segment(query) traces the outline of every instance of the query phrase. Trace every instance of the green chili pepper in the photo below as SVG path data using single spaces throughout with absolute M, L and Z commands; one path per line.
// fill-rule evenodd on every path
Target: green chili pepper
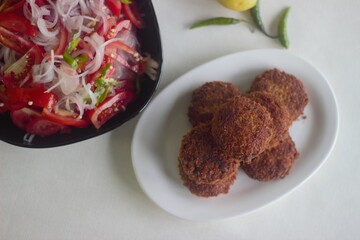
M 65 61 L 66 62 L 74 69 L 78 69 L 79 67 L 78 63 L 81 61 L 85 62 L 88 60 L 81 57 L 74 58 L 71 56 L 71 52 L 76 49 L 80 40 L 80 38 L 74 38 L 68 45 L 64 52 L 63 57 Z M 87 56 L 83 55 L 84 56 L 87 58 Z
M 287 33 L 287 21 L 290 10 L 290 7 L 289 7 L 285 9 L 281 18 L 278 26 L 279 36 L 280 43 L 286 48 L 289 48 L 290 44 Z
M 73 69 L 77 69 L 78 67 L 78 63 L 71 55 L 66 49 L 63 55 L 64 61 L 70 65 Z
M 103 91 L 99 97 L 98 97 L 97 101 L 97 105 L 101 103 L 105 100 L 108 95 L 110 91 L 110 87 L 105 87 L 103 90 Z
M 271 38 L 277 38 L 277 36 L 273 36 L 267 33 L 267 30 L 266 32 L 265 27 L 261 17 L 260 10 L 260 0 L 257 0 L 256 5 L 252 8 L 250 10 L 251 15 L 255 24 L 259 30 L 265 34 L 267 36 Z
M 191 29 L 205 26 L 216 25 L 227 25 L 236 24 L 242 21 L 240 20 L 235 18 L 217 17 L 216 18 L 212 18 L 197 22 L 198 23 L 193 24 L 190 28 Z
M 67 49 L 69 52 L 73 52 L 71 51 L 75 50 L 79 43 L 80 39 L 81 38 L 76 38 L 72 39 L 71 43 L 70 41 L 67 47 Z
M 100 71 L 100 74 L 103 76 L 105 76 L 107 72 L 111 66 L 108 62 Z
M 100 87 L 104 87 L 105 85 L 105 81 L 103 76 L 101 77 L 99 77 L 96 81 L 97 86 Z
M 113 86 L 115 86 L 119 83 L 118 82 L 111 78 L 106 78 L 106 75 L 111 66 L 109 63 L 104 66 L 104 67 L 100 69 L 100 73 L 101 75 L 97 78 L 96 83 L 96 87 L 95 92 L 99 94 L 98 98 L 97 96 L 97 101 L 96 105 L 97 105 L 104 101 L 108 95 Z
M 68 50 L 65 50 L 63 56 L 65 62 L 69 64 L 73 69 L 77 70 L 79 67 L 79 63 L 80 65 L 88 61 L 88 56 L 84 55 L 76 56 L 78 57 L 73 58 Z
M 94 92 L 98 94 L 97 98 L 97 102 L 96 105 L 100 104 L 106 97 L 109 91 L 109 87 L 105 85 L 107 84 L 106 83 L 104 77 L 100 77 L 96 82 L 97 86 Z
M 89 58 L 88 57 L 87 55 L 80 55 L 76 57 L 75 56 L 75 60 L 80 64 L 87 62 Z

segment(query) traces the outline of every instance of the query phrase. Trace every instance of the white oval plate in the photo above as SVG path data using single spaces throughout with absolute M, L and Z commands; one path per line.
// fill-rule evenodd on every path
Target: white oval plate
M 163 90 L 151 103 L 143 113 L 136 127 L 132 143 L 132 155 L 134 171 L 138 181 L 143 190 L 159 207 L 176 216 L 184 219 L 198 221 L 209 221 L 226 219 L 246 214 L 265 206 L 292 191 L 310 177 L 326 160 L 334 146 L 337 135 L 339 121 L 336 101 L 332 90 L 325 77 L 309 63 L 285 51 L 268 49 L 269 50 L 256 50 L 241 52 L 218 58 L 200 66 L 183 75 Z M 301 79 L 308 91 L 309 97 L 309 103 L 304 112 L 306 119 L 301 118 L 292 125 L 290 133 L 300 154 L 290 173 L 285 179 L 264 183 L 250 179 L 240 170 L 235 183 L 228 194 L 212 198 L 201 198 L 191 194 L 183 184 L 178 172 L 178 154 L 182 136 L 190 130 L 191 126 L 187 118 L 187 110 L 193 90 L 207 81 L 220 80 L 235 83 L 244 93 L 248 90 L 251 83 L 257 74 L 274 67 L 278 68 L 294 75 Z

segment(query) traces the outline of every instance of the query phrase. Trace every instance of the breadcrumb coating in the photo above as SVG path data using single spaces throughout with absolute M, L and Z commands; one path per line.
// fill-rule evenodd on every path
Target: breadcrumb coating
M 211 81 L 213 82 L 208 82 L 195 89 L 192 95 L 192 98 L 188 110 L 188 117 L 191 124 L 195 126 L 201 123 L 208 123 L 212 120 L 214 112 L 216 112 L 221 106 L 229 100 L 234 97 L 242 94 L 239 88 L 237 88 L 234 84 L 226 82 L 216 81 Z
M 271 116 L 267 109 L 254 101 L 248 98 L 241 96 L 237 96 L 222 106 L 215 114 L 212 123 L 211 121 L 212 130 L 212 134 L 218 146 L 226 152 L 234 157 L 244 161 L 248 161 L 264 151 L 268 146 L 274 134 L 272 120 Z
M 184 174 L 186 174 L 190 180 L 194 181 L 199 184 L 214 184 L 225 180 L 238 170 L 240 162 L 229 155 L 217 146 L 213 139 L 211 132 L 211 126 L 202 124 L 195 127 L 183 137 L 181 144 L 179 156 L 179 164 L 183 170 Z
M 300 115 L 302 115 L 305 107 L 309 102 L 308 95 L 305 88 L 303 84 L 299 79 L 292 75 L 280 70 L 275 68 L 268 70 L 261 74 L 256 77 L 251 86 L 250 92 L 257 91 L 263 91 L 271 93 L 276 96 L 278 96 L 281 102 L 286 106 L 292 121 L 296 120 Z
M 261 181 L 267 181 L 285 178 L 289 173 L 295 159 L 298 158 L 299 154 L 296 148 L 295 144 L 292 140 L 290 136 L 289 136 L 275 147 L 264 152 L 249 163 L 244 163 L 241 167 L 248 176 L 254 179 Z
M 273 147 L 280 143 L 280 141 L 286 138 L 288 134 L 288 129 L 291 124 L 291 121 L 286 106 L 283 105 L 277 97 L 272 94 L 265 92 L 258 91 L 252 92 L 246 96 L 258 103 L 267 109 L 272 117 L 273 123 L 274 134 L 273 138 L 269 144 L 268 148 Z

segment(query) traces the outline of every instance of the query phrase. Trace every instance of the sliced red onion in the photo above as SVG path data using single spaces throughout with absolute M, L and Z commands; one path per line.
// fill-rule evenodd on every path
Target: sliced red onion
M 60 75 L 59 78 L 61 82 L 60 87 L 60 88 L 64 95 L 68 95 L 74 92 L 78 88 L 79 84 L 79 79 L 69 78 L 64 77 L 66 76 Z
M 39 30 L 45 37 L 50 38 L 54 38 L 58 35 L 59 31 L 59 28 L 52 29 L 52 31 L 49 31 L 46 25 L 46 21 L 44 19 L 40 18 L 37 21 L 37 25 L 39 29 Z
M 85 109 L 94 109 L 96 107 L 97 99 L 97 94 L 96 94 L 92 91 L 91 90 L 91 86 L 88 82 L 88 84 L 86 84 L 85 77 L 83 77 L 82 76 L 81 81 L 83 87 L 82 89 L 83 91 L 80 90 L 79 93 L 82 97 L 83 99 L 89 97 L 91 99 L 91 103 L 84 106 Z
M 129 52 L 119 49 L 115 50 L 122 60 L 123 61 L 125 61 L 125 63 L 135 63 L 141 60 L 142 60 L 143 57 L 135 50 L 137 49 L 132 48 L 126 44 L 122 42 L 122 39 L 120 38 L 114 38 L 107 41 L 102 45 L 100 46 L 105 48 L 105 54 L 109 55 L 109 54 L 111 55 L 114 50 L 113 48 L 110 48 L 106 46 L 114 42 L 121 42 L 125 45 L 129 47 Z M 130 51 L 130 55 L 129 53 Z
M 57 13 L 55 4 L 50 1 L 47 1 L 51 4 L 50 5 L 46 5 L 43 7 L 49 9 L 50 14 L 47 15 L 52 17 L 50 18 L 54 19 L 52 21 L 48 20 L 46 22 L 48 28 L 54 28 L 58 22 L 58 11 Z
M 51 56 L 50 61 L 46 61 L 48 60 L 45 58 L 43 60 L 41 63 L 42 64 L 34 65 L 32 69 L 32 74 L 34 82 L 41 83 L 47 83 L 52 82 L 55 78 L 55 69 L 54 71 L 55 57 L 54 52 L 55 51 L 51 50 Z
M 90 11 L 88 6 L 87 3 L 88 1 L 83 0 L 79 0 L 80 10 L 81 8 L 81 14 L 84 15 L 90 15 Z
M 58 79 L 57 83 L 50 87 L 46 92 L 49 92 L 58 87 L 60 87 L 62 94 L 67 95 L 71 94 L 72 93 L 76 90 L 79 85 L 79 78 L 75 70 L 74 70 L 69 66 L 65 63 L 64 63 L 62 64 L 61 64 L 60 68 L 54 67 L 55 70 L 57 74 L 57 79 Z
M 78 35 L 73 37 L 76 38 L 80 36 L 82 29 L 81 30 L 83 23 L 83 17 L 78 15 L 78 16 L 67 17 L 65 20 L 64 24 L 69 32 L 72 32 L 72 30 L 76 30 L 76 31 Z
M 72 53 L 71 55 L 74 57 L 76 57 L 82 55 L 86 55 L 91 59 L 93 59 L 94 55 L 93 57 L 93 52 L 89 51 L 91 50 L 85 49 L 80 49 L 82 50 L 77 50 Z
M 59 77 L 56 77 L 53 82 L 55 82 L 55 84 L 48 88 L 45 92 L 47 92 L 47 93 L 52 91 L 56 89 L 59 85 L 60 87 L 61 81 L 63 81 L 64 78 L 60 79 L 57 78 Z M 55 72 L 57 73 L 59 72 L 59 68 L 55 67 L 54 68 Z M 61 94 L 63 94 L 62 92 Z
M 74 8 L 78 5 L 79 1 L 80 0 L 61 0 L 56 2 L 56 8 L 58 13 L 62 18 L 62 20 L 64 23 Z
M 90 16 L 84 15 L 81 16 L 85 19 L 83 20 L 89 20 L 91 23 L 88 24 L 94 24 L 92 25 L 96 24 L 97 21 L 98 23 L 98 19 L 95 18 Z
M 105 42 L 101 45 L 99 46 L 103 48 L 104 48 L 108 45 L 114 42 L 121 42 L 128 46 L 132 48 L 132 47 L 125 43 L 122 38 L 114 38 L 112 39 L 111 39 Z M 134 47 L 133 49 L 135 49 Z
M 76 101 L 78 108 L 79 114 L 78 119 L 82 119 L 83 116 L 85 111 L 84 112 L 85 108 L 84 110 L 85 103 L 84 100 L 80 95 L 76 93 L 74 97 L 76 100 Z
M 48 8 L 49 5 L 44 5 L 44 6 L 37 8 L 39 9 L 39 13 L 38 11 L 39 16 L 37 17 L 50 16 L 51 14 L 51 13 L 49 9 Z
M 91 35 L 91 37 L 97 44 L 97 45 L 101 46 L 104 42 L 105 41 L 103 36 L 101 36 L 95 32 L 95 33 Z
M 101 19 L 101 23 L 103 24 L 103 28 L 106 29 L 108 29 L 107 23 L 107 19 L 110 18 L 110 13 L 107 7 L 105 7 L 104 0 L 88 0 L 89 4 L 88 5 L 94 16 L 96 16 Z
M 104 0 L 89 0 L 88 3 L 89 3 L 88 6 L 92 12 L 93 12 L 95 16 L 101 16 L 105 18 L 106 19 L 108 15 L 109 17 L 109 12 L 105 6 Z
M 86 70 L 90 73 L 89 74 L 93 73 L 99 69 L 103 60 L 104 56 L 104 47 L 100 47 L 102 46 L 104 42 L 104 38 L 100 36 L 95 32 L 90 37 L 86 36 L 84 39 L 84 41 L 88 42 L 92 47 L 95 51 L 95 56 L 93 60 L 86 66 Z
M 137 39 L 135 30 L 129 30 L 123 29 L 121 32 L 120 30 L 116 37 L 116 39 L 118 39 L 122 42 L 131 47 L 136 49 L 137 47 L 138 49 L 139 45 L 138 39 Z M 134 29 L 136 28 L 131 28 Z
M 114 65 L 115 71 L 113 78 L 116 79 L 120 79 L 118 80 L 125 79 L 132 79 L 134 76 L 135 75 L 134 72 L 129 69 L 122 64 L 116 61 L 115 61 L 113 65 Z
M 65 25 L 69 32 L 70 32 L 75 29 L 76 33 L 74 36 L 74 38 L 79 38 L 82 32 L 89 33 L 93 32 L 94 30 L 94 28 L 93 27 L 89 27 L 85 25 L 85 18 L 82 16 L 78 15 L 76 16 L 68 17 L 66 20 Z
M 49 51 L 58 45 L 59 41 L 60 40 L 56 37 L 57 38 L 51 38 L 51 39 L 44 36 L 41 32 L 37 32 L 36 36 L 31 38 L 32 42 L 40 46 L 44 46 L 46 51 L 48 52 Z
M 24 3 L 23 13 L 24 11 L 24 16 L 28 19 L 35 25 L 38 18 L 42 18 L 42 14 L 43 15 L 40 8 L 35 2 L 35 0 L 26 0 L 25 5 Z
M 62 97 L 58 102 L 55 107 L 55 111 L 59 111 L 59 109 L 64 109 L 70 112 L 79 112 L 79 114 L 78 118 L 81 119 L 84 113 L 84 107 L 83 99 L 79 98 L 76 94 L 73 95 L 67 95 Z

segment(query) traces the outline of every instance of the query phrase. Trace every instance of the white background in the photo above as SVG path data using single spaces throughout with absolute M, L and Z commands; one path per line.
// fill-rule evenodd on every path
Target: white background
M 197 223 L 181 220 L 165 212 L 150 201 L 140 188 L 136 180 L 132 166 L 130 151 L 132 137 L 138 117 L 108 134 L 73 145 L 50 149 L 24 149 L 0 142 L 0 239 L 80 239 L 236 239 L 357 239 L 360 233 L 360 154 L 358 143 L 360 136 L 360 109 L 358 105 L 360 101 L 360 29 L 360 1 L 350 0 L 320 0 L 314 1 L 268 0 L 261 3 L 261 10 L 265 24 L 271 31 L 275 31 L 277 15 L 286 6 L 292 6 L 288 24 L 288 29 L 291 45 L 289 51 L 309 61 L 325 75 L 335 91 L 340 113 L 340 126 L 338 138 L 335 148 L 328 160 L 318 172 L 296 191 L 265 208 L 246 216 L 222 222 L 210 223 Z M 222 7 L 214 0 L 154 0 L 162 37 L 164 60 L 161 84 L 158 92 L 181 75 L 195 67 L 212 59 L 231 53 L 250 49 L 271 48 L 281 49 L 278 41 L 267 38 L 259 32 L 250 33 L 246 25 L 223 26 L 189 30 L 188 26 L 195 21 L 210 17 L 224 16 L 250 19 L 248 13 L 233 12 Z

